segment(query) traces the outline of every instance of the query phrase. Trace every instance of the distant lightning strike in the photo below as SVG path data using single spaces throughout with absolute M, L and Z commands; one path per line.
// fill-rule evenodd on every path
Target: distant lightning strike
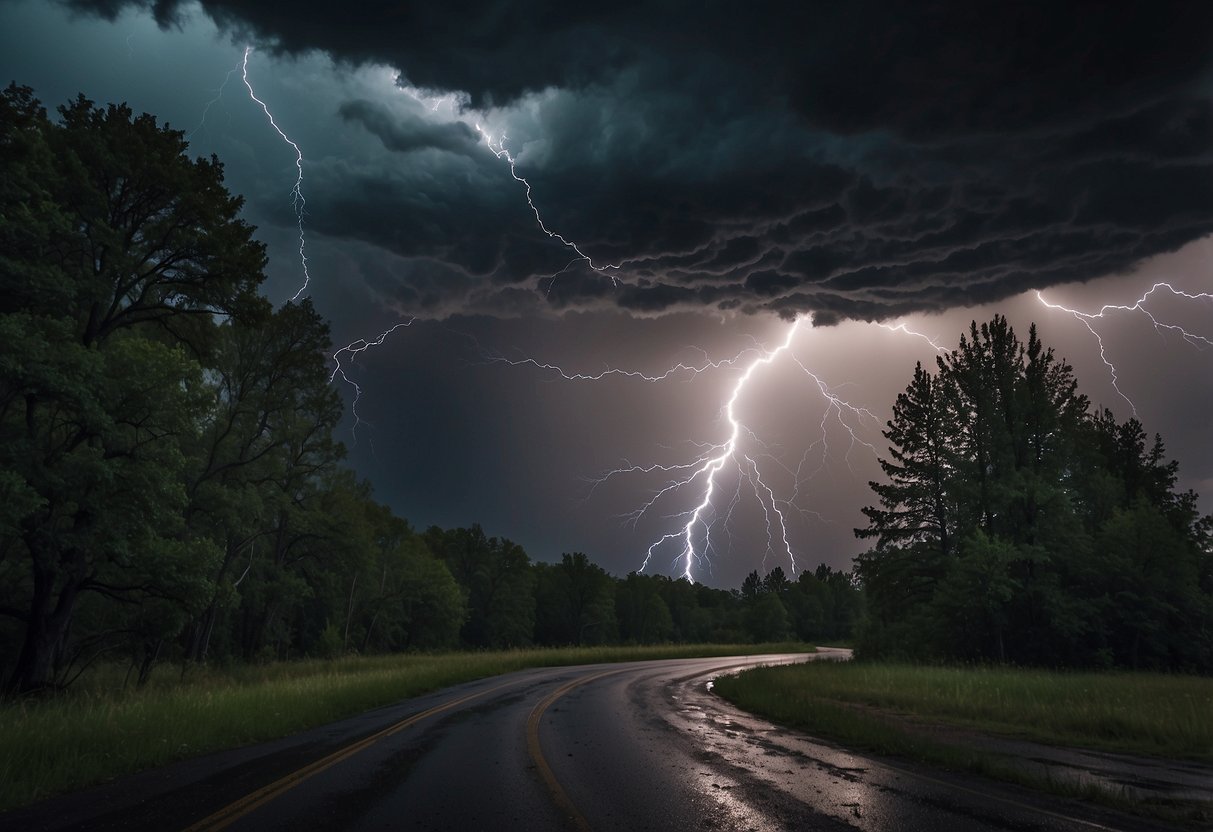
M 222 99 L 223 93 L 232 76 L 237 72 L 241 71 L 243 63 L 238 61 L 237 65 L 227 72 L 222 83 L 215 92 L 215 96 L 205 103 L 199 123 L 187 136 L 187 140 L 192 138 L 205 124 L 211 107 Z
M 306 200 L 302 192 L 303 176 L 303 155 L 299 146 L 279 127 L 266 103 L 257 97 L 248 76 L 248 58 L 254 47 L 245 46 L 241 68 L 242 78 L 251 99 L 261 107 L 274 130 L 295 151 L 296 157 L 297 178 L 291 192 L 293 206 L 297 220 L 299 247 L 299 253 L 304 279 L 302 284 L 290 300 L 295 301 L 307 290 L 310 282 L 304 228 L 304 217 L 306 210 Z
M 415 319 L 409 319 L 398 323 L 383 332 L 372 340 L 358 339 L 336 350 L 332 355 L 332 359 L 334 366 L 329 379 L 330 385 L 339 375 L 345 383 L 353 388 L 355 394 L 351 406 L 351 412 L 355 420 L 351 430 L 355 444 L 357 444 L 357 427 L 364 423 L 358 412 L 358 406 L 362 393 L 362 388 L 358 383 L 347 376 L 346 369 L 341 360 L 341 355 L 346 354 L 351 361 L 358 355 L 374 347 L 382 345 L 388 336 L 403 327 L 409 327 Z
M 303 176 L 303 156 L 301 148 L 281 129 L 265 101 L 257 96 L 248 75 L 248 62 L 253 46 L 246 46 L 240 63 L 227 74 L 215 97 L 205 105 L 199 127 L 204 123 L 210 107 L 221 98 L 223 90 L 233 74 L 239 71 L 250 98 L 261 107 L 274 131 L 295 151 L 297 175 L 291 191 L 299 235 L 299 253 L 304 279 L 302 284 L 289 301 L 297 301 L 309 287 L 310 283 L 303 219 L 306 212 L 306 200 L 302 192 Z M 329 380 L 330 385 L 339 377 L 355 391 L 350 409 L 355 421 L 350 431 L 357 445 L 357 428 L 365 423 L 357 410 L 362 394 L 362 387 L 347 374 L 347 367 L 342 360 L 343 354 L 350 363 L 359 355 L 374 347 L 382 345 L 389 335 L 401 328 L 411 326 L 414 318 L 395 324 L 372 339 L 358 339 L 336 350 L 331 356 L 333 367 Z
M 580 260 L 584 262 L 593 270 L 603 273 L 620 269 L 622 264 L 596 264 L 591 257 L 582 251 L 579 245 L 547 227 L 532 197 L 532 187 L 529 181 L 518 174 L 515 159 L 505 145 L 507 138 L 504 134 L 498 138 L 495 144 L 491 136 L 478 122 L 474 128 L 484 140 L 490 152 L 507 163 L 512 177 L 524 186 L 526 200 L 541 231 L 549 237 L 559 242 L 577 255 L 573 262 Z M 616 284 L 618 280 L 612 275 L 608 275 Z
M 563 379 L 569 381 L 599 381 L 611 376 L 618 376 L 646 382 L 661 382 L 680 375 L 692 377 L 711 370 L 737 366 L 746 355 L 759 351 L 752 348 L 743 351 L 732 358 L 717 360 L 706 358 L 701 364 L 697 365 L 680 362 L 655 375 L 633 370 L 611 367 L 606 368 L 596 373 L 569 373 L 557 365 L 541 362 L 533 358 L 511 359 L 498 355 L 487 355 L 487 360 L 494 363 L 504 363 L 513 366 L 531 366 L 537 369 L 555 372 Z
M 900 332 L 915 337 L 925 341 L 938 353 L 946 353 L 947 349 L 938 344 L 933 338 L 922 333 L 909 329 L 904 322 L 894 325 L 879 322 L 875 325 L 892 332 Z
M 699 364 L 678 363 L 658 375 L 611 367 L 596 373 L 569 373 L 555 365 L 529 359 L 513 360 L 491 355 L 489 360 L 550 371 L 569 381 L 601 381 L 613 375 L 654 384 L 682 375 L 693 377 L 711 371 L 745 366 L 723 409 L 730 431 L 725 442 L 701 445 L 702 455 L 688 463 L 671 465 L 631 465 L 608 472 L 595 482 L 594 488 L 616 475 L 661 472 L 674 477 L 629 517 L 636 523 L 665 497 L 702 482 L 702 497 L 693 508 L 675 515 L 686 520 L 678 530 L 662 535 L 648 546 L 641 568 L 642 572 L 661 549 L 675 540 L 680 548 L 674 560 L 680 563 L 683 575 L 694 582 L 694 568 L 701 563 L 710 566 L 709 555 L 716 551 L 711 532 L 721 519 L 731 544 L 730 520 L 741 498 L 743 481 L 748 482 L 765 520 L 767 542 L 763 563 L 773 551 L 786 558 L 793 575 L 798 569 L 784 510 L 806 511 L 795 504 L 800 490 L 805 463 L 815 450 L 821 449 L 821 463 L 809 478 L 822 470 L 830 454 L 828 425 L 832 417 L 851 437 L 846 456 L 849 465 L 851 452 L 858 443 L 875 453 L 877 449 L 856 432 L 866 419 L 880 422 L 868 409 L 848 403 L 792 353 L 791 347 L 803 319 L 791 324 L 782 343 L 774 349 L 749 348 L 728 359 L 712 360 L 706 356 Z M 820 422 L 821 437 L 806 450 L 795 472 L 778 462 L 796 480 L 791 498 L 779 500 L 769 478 L 764 478 L 759 458 L 774 458 L 739 417 L 735 409 L 751 377 L 786 352 L 796 365 L 814 384 L 827 403 Z M 477 123 L 475 128 L 492 154 L 507 164 L 512 178 L 523 186 L 527 203 L 541 232 L 575 253 L 569 267 L 580 260 L 599 273 L 616 272 L 622 264 L 596 263 L 577 243 L 548 228 L 534 200 L 531 183 L 518 173 L 515 158 L 507 148 L 505 134 L 495 139 Z M 253 47 L 246 47 L 239 68 L 250 98 L 260 106 L 277 135 L 295 151 L 297 175 L 291 191 L 299 230 L 299 254 L 305 280 L 291 300 L 297 300 L 310 286 L 304 231 L 303 155 L 299 146 L 280 128 L 266 103 L 258 98 L 248 76 L 248 60 Z M 351 410 L 355 420 L 352 431 L 356 444 L 358 427 L 364 423 L 357 411 L 363 388 L 347 374 L 347 363 L 386 340 L 395 330 L 411 325 L 412 319 L 394 325 L 373 339 L 357 339 L 332 353 L 333 368 L 330 383 L 338 377 L 355 390 Z M 718 478 L 724 471 L 736 471 L 737 487 L 722 518 L 713 503 L 720 486 Z M 933 339 L 902 324 L 880 326 L 925 340 L 938 352 L 945 351 Z M 741 450 L 742 438 L 748 437 L 765 452 L 754 456 Z M 434 112 L 446 99 L 436 99 L 429 108 Z M 222 94 L 223 85 L 215 99 L 208 103 L 202 117 Z
M 1156 292 L 1164 290 L 1174 297 L 1192 301 L 1213 301 L 1213 293 L 1192 293 L 1180 290 L 1165 282 L 1159 282 L 1154 284 L 1131 304 L 1105 304 L 1095 313 L 1085 312 L 1062 305 L 1048 302 L 1039 290 L 1035 294 L 1040 303 L 1050 309 L 1066 312 L 1084 325 L 1094 338 L 1098 346 L 1101 360 L 1108 369 L 1112 385 L 1117 394 L 1128 403 L 1134 415 L 1138 415 L 1136 405 L 1119 387 L 1119 374 L 1115 365 L 1109 357 L 1103 338 L 1092 322 L 1103 319 L 1110 312 L 1139 312 L 1148 318 L 1155 329 L 1160 333 L 1167 331 L 1177 334 L 1186 342 L 1201 349 L 1213 345 L 1213 339 L 1190 331 L 1179 325 L 1160 321 L 1145 305 Z
M 722 523 L 731 542 L 730 519 L 741 498 L 741 483 L 747 481 L 765 519 L 766 545 L 763 562 L 771 552 L 786 560 L 793 574 L 799 569 L 789 535 L 787 510 L 804 511 L 794 503 L 799 492 L 803 464 L 813 449 L 821 448 L 823 460 L 829 455 L 828 430 L 831 418 L 850 435 L 852 450 L 857 443 L 876 453 L 876 448 L 857 433 L 865 421 L 880 422 L 870 410 L 847 402 L 796 356 L 791 347 L 806 318 L 791 324 L 777 348 L 748 348 L 731 358 L 694 365 L 679 363 L 658 374 L 612 368 L 595 373 L 575 373 L 533 359 L 511 360 L 494 356 L 489 359 L 517 366 L 531 366 L 556 373 L 560 378 L 571 381 L 599 381 L 614 376 L 650 383 L 666 381 L 678 376 L 693 377 L 712 370 L 744 367 L 722 410 L 730 432 L 723 442 L 700 445 L 701 453 L 697 458 L 685 463 L 634 465 L 628 462 L 594 480 L 591 492 L 609 479 L 624 475 L 667 474 L 671 478 L 625 519 L 635 525 L 667 497 L 697 486 L 703 489 L 696 505 L 673 516 L 683 521 L 677 529 L 660 536 L 648 546 L 640 571 L 644 571 L 663 548 L 679 547 L 673 559 L 687 579 L 694 581 L 696 566 L 711 566 L 710 555 L 717 551 L 712 528 Z M 762 443 L 736 411 L 752 377 L 785 355 L 808 377 L 827 404 L 821 422 L 822 435 L 805 454 L 795 472 L 781 465 L 797 480 L 792 497 L 781 500 L 758 460 L 771 454 L 754 455 L 742 448 L 746 438 L 762 447 Z M 720 478 L 724 473 L 736 473 L 738 485 L 724 512 L 714 506 L 721 487 Z
M 547 226 L 534 199 L 532 186 L 528 179 L 518 173 L 516 159 L 506 146 L 507 137 L 504 133 L 496 138 L 478 122 L 465 120 L 458 113 L 461 103 L 465 103 L 467 98 L 451 92 L 441 96 L 435 96 L 425 91 L 400 82 L 400 75 L 395 78 L 396 87 L 433 113 L 445 105 L 451 107 L 453 116 L 457 121 L 474 128 L 492 154 L 507 164 L 512 178 L 523 186 L 526 200 L 538 227 L 545 235 L 561 244 L 575 255 L 566 266 L 548 277 L 554 278 L 563 273 L 578 262 L 583 262 L 593 270 L 611 277 L 613 283 L 617 285 L 618 281 L 615 275 L 610 273 L 619 270 L 623 263 L 596 263 L 592 257 L 583 251 L 579 245 Z

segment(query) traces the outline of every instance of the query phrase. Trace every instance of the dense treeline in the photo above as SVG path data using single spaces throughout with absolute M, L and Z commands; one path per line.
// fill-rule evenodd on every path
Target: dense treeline
M 860 654 L 938 657 L 1068 666 L 1114 666 L 1209 671 L 1213 669 L 1213 520 L 1198 514 L 1195 494 L 1175 492 L 1177 462 L 1167 461 L 1161 437 L 1150 439 L 1135 417 L 1119 423 L 1108 410 L 1093 410 L 1078 388 L 1071 368 L 1042 345 L 1033 326 L 1024 345 L 1002 316 L 978 327 L 975 321 L 957 349 L 938 359 L 936 373 L 918 366 L 906 391 L 898 396 L 887 429 L 890 458 L 881 462 L 889 482 L 871 484 L 880 504 L 863 510 L 870 523 L 856 535 L 877 540 L 873 549 L 857 558 L 856 572 L 865 588 L 869 617 L 858 646 Z
M 862 615 L 862 596 L 852 575 L 821 564 L 815 572 L 803 572 L 792 582 L 778 566 L 763 577 L 752 571 L 740 589 L 724 590 L 658 575 L 631 573 L 621 580 L 613 577 L 582 553 L 565 553 L 558 563 L 530 562 L 524 550 L 509 541 L 486 537 L 478 525 L 467 529 L 429 529 L 423 537 L 432 552 L 450 568 L 466 597 L 467 609 L 459 640 L 468 647 L 508 647 L 528 645 L 575 645 L 681 643 L 741 643 L 798 639 L 807 641 L 850 639 Z
M 9 693 L 61 687 L 96 659 L 128 663 L 130 683 L 141 684 L 159 662 L 239 661 L 443 647 L 762 639 L 848 635 L 859 606 L 851 576 L 826 570 L 790 585 L 779 571 L 734 593 L 653 577 L 612 578 L 581 554 L 566 555 L 559 564 L 532 563 L 519 545 L 487 536 L 477 527 L 419 534 L 371 498 L 369 487 L 340 465 L 344 450 L 332 435 L 343 409 L 329 382 L 327 326 L 306 300 L 274 309 L 259 293 L 266 253 L 239 215 L 242 200 L 227 193 L 218 159 L 189 159 L 183 135 L 121 105 L 99 108 L 81 97 L 50 118 L 28 89 L 13 85 L 0 96 L 0 531 L 0 682 Z

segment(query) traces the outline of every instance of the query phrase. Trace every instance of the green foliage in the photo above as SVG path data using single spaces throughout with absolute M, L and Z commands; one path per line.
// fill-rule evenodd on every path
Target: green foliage
M 615 591 L 615 607 L 620 637 L 623 642 L 633 644 L 653 644 L 669 641 L 674 633 L 674 621 L 669 608 L 661 594 L 661 578 L 631 572 L 624 580 L 619 582 Z
M 467 644 L 478 647 L 509 647 L 524 646 L 531 643 L 535 624 L 534 572 L 530 567 L 530 559 L 521 547 L 509 540 L 487 537 L 478 524 L 469 528 L 444 531 L 433 526 L 425 534 L 425 542 L 433 553 L 445 563 L 467 595 L 468 617 L 462 629 L 462 637 Z
M 1166 461 L 1161 438 L 1150 440 L 1136 418 L 1119 424 L 1108 410 L 1092 413 L 1069 367 L 1041 344 L 1033 326 L 1024 345 L 1003 317 L 978 327 L 975 321 L 957 349 L 939 359 L 935 375 L 918 366 L 906 391 L 898 396 L 886 432 L 890 458 L 881 462 L 889 483 L 871 483 L 880 505 L 864 508 L 869 524 L 856 536 L 876 539 L 875 548 L 858 556 L 856 571 L 864 587 L 870 613 L 857 649 L 863 655 L 988 659 L 1034 664 L 1145 667 L 1210 671 L 1211 598 L 1209 520 L 1198 517 L 1195 495 L 1174 493 L 1177 463 Z
M 134 606 L 123 615 L 96 615 L 130 642 L 142 642 L 155 621 L 169 629 L 192 610 L 207 588 L 216 548 L 187 534 L 184 522 L 188 457 L 207 398 L 200 359 L 215 328 L 214 314 L 237 314 L 250 303 L 265 256 L 238 215 L 240 201 L 227 195 L 218 162 L 185 158 L 183 136 L 119 105 L 100 110 L 82 98 L 60 109 L 60 120 L 52 123 L 28 89 L 11 86 L 0 97 L 0 146 L 6 150 L 6 168 L 0 192 L 0 298 L 0 479 L 15 498 L 0 527 L 0 610 L 18 626 L 5 640 L 18 648 L 5 676 L 9 690 L 37 690 L 61 681 L 75 662 L 106 646 L 100 632 L 69 637 L 78 603 L 99 597 Z
M 453 580 L 402 538 L 397 554 L 384 554 L 373 538 L 369 490 L 337 467 L 344 450 L 331 434 L 341 415 L 340 400 L 327 381 L 328 328 L 306 300 L 274 310 L 255 293 L 263 278 L 264 250 L 238 215 L 242 200 L 225 191 L 219 161 L 187 158 L 184 136 L 120 104 L 98 109 L 82 97 L 66 105 L 53 122 L 28 89 L 11 86 L 0 97 L 0 143 L 6 162 L 0 184 L 0 536 L 0 677 L 9 692 L 44 690 L 68 683 L 88 662 L 105 655 L 127 658 L 136 684 L 144 685 L 157 661 L 274 657 L 323 646 L 324 622 L 341 620 L 347 643 L 352 609 L 332 591 L 365 570 L 383 585 L 380 620 L 410 643 L 448 644 L 463 607 Z M 408 614 L 391 606 L 387 578 L 415 569 L 426 590 L 414 593 Z M 385 570 L 380 559 L 412 558 Z
M 602 568 L 590 561 L 584 553 L 563 554 L 560 564 L 535 564 L 536 582 L 535 592 L 536 602 L 535 639 L 537 643 L 555 645 L 589 645 L 613 642 L 617 637 L 614 581 Z

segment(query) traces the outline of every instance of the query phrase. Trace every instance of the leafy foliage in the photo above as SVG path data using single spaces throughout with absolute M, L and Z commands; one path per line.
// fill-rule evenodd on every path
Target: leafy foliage
M 934 375 L 918 366 L 907 390 L 898 396 L 884 436 L 890 441 L 889 458 L 880 462 L 890 482 L 870 484 L 880 504 L 864 508 L 869 524 L 855 534 L 876 540 L 875 547 L 858 558 L 856 571 L 868 597 L 870 617 L 858 647 L 868 655 L 925 655 L 1042 664 L 1213 670 L 1210 612 L 1213 607 L 1213 554 L 1209 538 L 1210 519 L 1199 517 L 1194 493 L 1175 493 L 1177 462 L 1167 461 L 1161 437 L 1150 439 L 1136 418 L 1120 424 L 1108 410 L 1092 412 L 1068 365 L 1042 346 L 1033 326 L 1024 345 L 1002 316 L 986 324 L 973 323 L 957 349 L 939 359 Z

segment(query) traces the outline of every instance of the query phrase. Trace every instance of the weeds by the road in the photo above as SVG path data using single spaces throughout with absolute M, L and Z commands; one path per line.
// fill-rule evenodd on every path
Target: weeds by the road
M 0 704 L 0 811 L 121 775 L 202 753 L 274 739 L 433 690 L 471 680 L 532 667 L 810 650 L 803 645 L 772 645 L 701 645 L 575 648 L 360 657 L 213 668 L 192 668 L 184 679 L 164 673 L 140 691 L 123 690 L 123 674 L 119 668 L 103 668 L 83 679 L 68 692 L 49 699 Z
M 1212 761 L 1213 753 L 1213 678 L 1147 673 L 1057 672 L 1019 669 L 934 667 L 892 664 L 815 662 L 807 665 L 760 669 L 718 682 L 717 690 L 743 707 L 780 719 L 802 722 L 819 719 L 813 714 L 822 702 L 859 704 L 966 728 L 1047 743 L 1163 757 Z

